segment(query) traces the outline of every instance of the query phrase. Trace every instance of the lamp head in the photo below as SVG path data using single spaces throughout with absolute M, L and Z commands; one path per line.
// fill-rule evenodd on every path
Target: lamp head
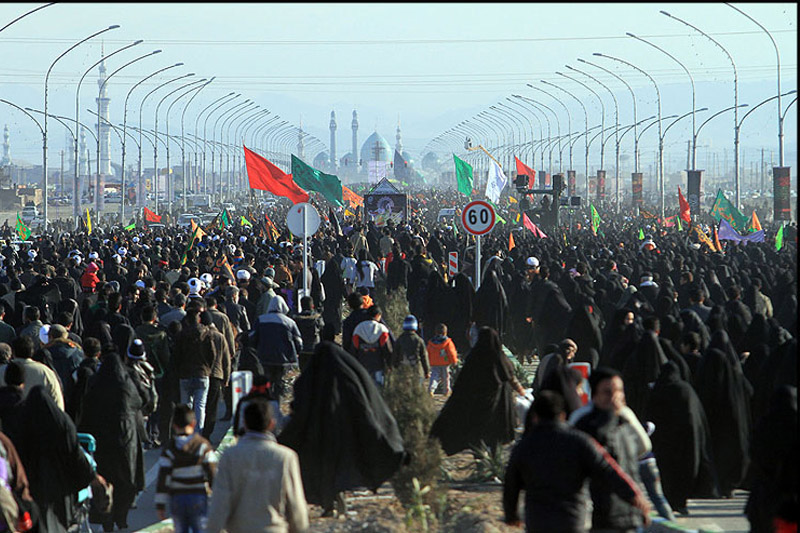
M 637 38 L 638 38 L 638 37 L 630 32 L 626 32 L 626 35 L 630 37 Z
M 559 75 L 564 76 L 564 74 L 558 71 L 556 71 L 556 74 Z
M 137 45 L 143 42 L 143 40 L 141 39 L 134 41 L 131 46 Z
M 184 64 L 183 62 L 179 62 L 175 64 L 170 67 L 171 68 L 177 67 L 179 66 L 183 66 Z
M 591 55 L 595 56 L 606 57 L 601 53 L 599 53 L 595 52 Z
M 577 61 L 586 64 L 584 63 L 588 63 L 586 61 L 581 58 L 577 58 Z
M 659 12 L 664 15 L 669 17 L 672 18 L 672 15 L 669 13 L 663 10 L 660 10 Z
M 116 29 L 120 27 L 119 25 L 112 25 L 107 28 L 107 30 L 109 30 Z
M 184 76 L 184 77 L 188 77 L 193 76 L 196 74 L 192 72 L 193 73 L 189 73 Z

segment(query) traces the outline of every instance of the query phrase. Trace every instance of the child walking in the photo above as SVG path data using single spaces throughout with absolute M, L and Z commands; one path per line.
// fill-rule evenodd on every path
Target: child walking
M 205 524 L 208 506 L 208 497 L 216 469 L 217 457 L 210 442 L 195 432 L 196 424 L 195 414 L 192 408 L 185 404 L 174 407 L 172 422 L 173 436 L 161 455 L 155 502 L 158 515 L 161 520 L 166 519 L 166 507 L 169 503 L 175 533 L 200 533 L 205 530 Z
M 439 383 L 443 381 L 446 397 L 451 394 L 449 367 L 458 363 L 458 356 L 456 348 L 451 338 L 447 337 L 447 325 L 439 323 L 434 329 L 434 336 L 427 343 L 427 353 L 431 371 L 429 385 L 429 393 L 433 395 Z

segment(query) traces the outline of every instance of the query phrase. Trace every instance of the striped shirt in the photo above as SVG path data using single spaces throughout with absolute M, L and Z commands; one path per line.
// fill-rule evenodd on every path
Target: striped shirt
M 165 509 L 172 494 L 210 494 L 214 475 L 216 471 L 217 457 L 210 442 L 196 433 L 189 435 L 175 435 L 171 440 L 168 447 L 164 449 L 159 459 L 159 469 L 155 499 L 156 507 Z

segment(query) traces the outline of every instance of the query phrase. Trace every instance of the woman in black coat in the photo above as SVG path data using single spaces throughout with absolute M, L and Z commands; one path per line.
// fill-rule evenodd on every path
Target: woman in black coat
M 477 342 L 467 356 L 453 387 L 452 394 L 443 407 L 431 428 L 431 435 L 439 439 L 445 454 L 452 455 L 466 449 L 479 446 L 482 441 L 491 447 L 509 442 L 514 439 L 514 429 L 517 423 L 513 399 L 513 391 L 523 394 L 522 388 L 514 377 L 512 365 L 503 352 L 500 340 L 495 330 L 485 327 L 479 330 Z
M 112 531 L 115 524 L 122 529 L 127 528 L 127 514 L 135 498 L 137 486 L 143 485 L 143 464 L 142 447 L 137 428 L 137 413 L 144 403 L 135 385 L 117 353 L 111 352 L 104 355 L 99 369 L 92 379 L 84 400 L 80 431 L 92 434 L 98 443 L 95 455 L 98 472 L 114 485 L 113 507 L 110 515 L 106 516 L 103 523 L 105 531 Z
M 341 269 L 339 263 L 334 257 L 330 259 L 326 262 L 325 269 L 320 279 L 325 292 L 325 299 L 322 311 L 322 317 L 325 325 L 331 327 L 335 333 L 340 333 L 342 329 L 342 324 L 341 307 L 344 296 L 345 288 Z

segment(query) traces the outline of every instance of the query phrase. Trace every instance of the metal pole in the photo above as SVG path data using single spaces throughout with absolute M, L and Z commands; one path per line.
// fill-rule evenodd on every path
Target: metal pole
M 588 114 L 583 102 L 570 92 L 559 86 L 545 80 L 540 80 L 540 82 L 559 89 L 577 101 L 583 110 L 585 119 L 585 130 L 584 135 L 585 143 L 585 182 L 586 194 L 588 198 L 589 187 L 588 156 L 589 152 L 588 147 L 588 134 L 589 130 L 588 123 Z
M 480 234 L 475 236 L 476 241 L 475 254 L 476 259 L 475 263 L 476 281 L 475 285 L 476 291 L 480 288 L 481 280 L 481 238 Z

